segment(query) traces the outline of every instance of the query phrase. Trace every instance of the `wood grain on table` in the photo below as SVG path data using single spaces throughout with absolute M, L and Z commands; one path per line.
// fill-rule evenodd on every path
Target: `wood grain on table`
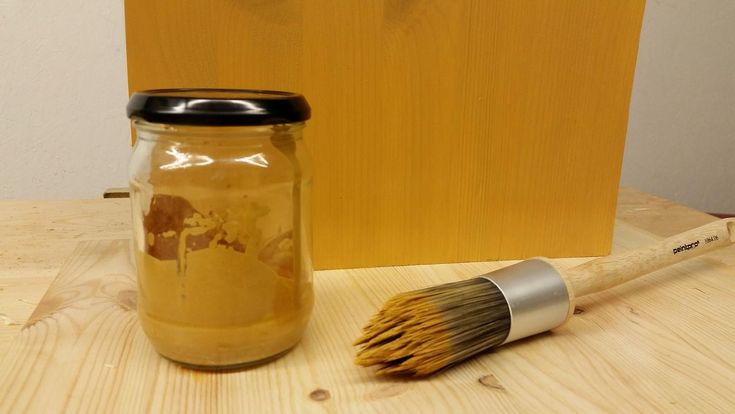
M 352 341 L 365 321 L 390 295 L 398 292 L 473 276 L 511 263 L 497 262 L 324 271 L 315 274 L 316 308 L 303 342 L 289 354 L 272 363 L 240 372 L 219 374 L 190 371 L 159 357 L 149 345 L 136 320 L 134 275 L 128 248 L 128 209 L 126 200 L 50 202 L 0 202 L 0 213 L 7 225 L 0 242 L 0 327 L 3 340 L 0 345 L 0 412 L 398 412 L 489 412 L 496 410 L 514 412 L 574 411 L 579 412 L 733 412 L 735 403 L 735 248 L 726 248 L 579 301 L 577 315 L 558 330 L 503 347 L 428 379 L 413 381 L 375 378 L 370 370 L 352 365 Z M 711 221 L 713 217 L 628 188 L 620 192 L 613 250 L 618 251 L 638 247 L 680 231 Z M 565 268 L 588 259 L 557 260 Z

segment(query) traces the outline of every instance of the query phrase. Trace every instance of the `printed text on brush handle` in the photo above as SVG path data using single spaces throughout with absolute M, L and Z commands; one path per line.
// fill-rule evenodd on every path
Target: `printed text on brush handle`
M 567 278 L 574 292 L 574 296 L 581 296 L 610 288 L 659 269 L 719 248 L 727 246 L 735 242 L 735 219 L 725 219 L 712 222 L 705 225 L 671 237 L 649 246 L 617 255 L 599 258 L 582 264 L 565 272 Z
M 686 244 L 680 246 L 672 249 L 673 254 L 675 255 L 684 251 L 693 249 L 698 247 L 700 243 L 700 240 L 696 240 L 696 241 Z M 715 235 L 704 238 L 704 243 L 707 244 L 719 240 L 719 236 Z

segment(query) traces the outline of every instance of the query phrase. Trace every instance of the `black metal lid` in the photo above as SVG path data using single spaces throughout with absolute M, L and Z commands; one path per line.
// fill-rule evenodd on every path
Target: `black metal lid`
M 269 125 L 304 121 L 310 118 L 310 108 L 305 98 L 300 94 L 278 91 L 233 89 L 160 89 L 134 92 L 127 106 L 127 114 L 130 119 L 136 118 L 155 123 L 187 125 L 237 126 Z

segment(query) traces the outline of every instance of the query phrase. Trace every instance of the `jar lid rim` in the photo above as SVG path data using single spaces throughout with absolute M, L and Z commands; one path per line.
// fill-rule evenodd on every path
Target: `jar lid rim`
M 224 126 L 246 126 L 269 125 L 300 122 L 310 119 L 310 107 L 304 96 L 298 93 L 281 91 L 250 89 L 200 88 L 178 88 L 176 89 L 156 89 L 140 91 L 133 93 L 126 108 L 128 117 L 132 119 L 140 119 L 154 123 L 185 125 Z

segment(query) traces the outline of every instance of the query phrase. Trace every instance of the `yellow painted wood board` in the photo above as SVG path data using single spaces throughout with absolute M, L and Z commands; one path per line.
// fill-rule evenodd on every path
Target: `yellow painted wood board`
M 125 0 L 129 86 L 130 90 L 170 87 L 229 87 L 291 90 L 305 93 L 313 108 L 313 118 L 308 124 L 305 137 L 315 162 L 313 199 L 314 263 L 317 269 L 524 258 L 537 255 L 564 256 L 603 255 L 609 251 L 644 0 L 392 1 L 323 0 L 178 2 L 171 0 Z

